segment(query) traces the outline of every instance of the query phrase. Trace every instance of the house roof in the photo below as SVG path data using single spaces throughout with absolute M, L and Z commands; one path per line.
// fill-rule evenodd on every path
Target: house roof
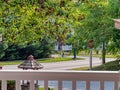
M 116 29 L 120 29 L 120 19 L 113 19 L 115 22 L 115 27 Z
M 120 19 L 114 19 L 115 22 L 120 22 Z

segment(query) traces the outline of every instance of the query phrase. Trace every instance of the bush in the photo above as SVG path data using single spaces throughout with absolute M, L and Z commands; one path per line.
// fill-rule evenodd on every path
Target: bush
M 8 81 L 7 84 L 7 90 L 15 90 L 15 81 Z
M 53 49 L 51 44 L 46 40 L 44 40 L 39 43 L 32 43 L 24 45 L 15 45 L 11 44 L 13 45 L 8 45 L 8 47 L 5 51 L 4 49 L 4 54 L 2 58 L 0 59 L 3 60 L 20 60 L 27 59 L 27 58 L 31 53 L 36 59 L 39 58 L 44 58 L 49 57 L 49 56 L 51 53 L 52 49 Z
M 103 70 L 112 71 L 116 71 L 120 70 L 120 64 L 119 66 L 120 58 L 117 59 L 117 60 L 110 62 L 104 64 L 93 68 L 93 70 Z
M 7 90 L 15 90 L 15 82 L 16 81 L 11 80 L 7 81 Z M 1 80 L 0 82 L 0 90 L 1 90 Z

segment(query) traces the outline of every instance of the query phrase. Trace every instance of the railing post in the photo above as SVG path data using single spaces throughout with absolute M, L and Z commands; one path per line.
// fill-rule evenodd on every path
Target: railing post
M 20 80 L 16 80 L 16 90 L 21 90 L 21 85 Z
M 63 81 L 70 81 L 69 85 L 70 83 L 70 86 L 72 81 L 72 90 L 76 90 L 76 84 L 77 86 L 78 84 L 79 88 L 83 88 L 85 87 L 79 87 L 86 84 L 86 90 L 90 90 L 91 89 L 92 81 L 100 82 L 96 85 L 100 86 L 100 90 L 104 90 L 105 87 L 109 87 L 110 86 L 106 86 L 107 84 L 105 83 L 106 85 L 104 87 L 104 82 L 110 82 L 112 89 L 113 87 L 113 81 L 114 83 L 114 90 L 118 90 L 118 86 L 119 86 L 118 82 L 120 82 L 120 70 L 119 72 L 117 71 L 87 71 L 57 71 L 53 72 L 55 71 L 32 71 L 34 70 L 30 71 L 26 70 L 22 71 L 11 71 L 13 70 L 9 71 L 5 71 L 7 70 L 3 71 L 1 69 L 0 74 L 1 86 L 1 90 L 7 90 L 7 80 L 15 80 L 16 82 L 16 90 L 21 90 L 22 80 L 26 81 L 26 80 L 31 82 L 29 83 L 28 81 L 26 85 L 25 83 L 25 87 L 28 83 L 29 87 L 29 90 L 37 90 L 35 86 L 35 80 L 41 80 L 45 81 L 44 82 L 44 90 L 48 90 L 49 84 L 49 80 L 57 81 L 58 85 L 58 90 L 62 90 Z M 85 82 L 81 84 L 81 81 L 83 81 Z M 43 83 L 42 83 L 38 83 L 41 84 L 42 87 Z M 78 83 L 77 81 L 79 81 L 79 83 Z M 79 86 L 79 85 L 80 82 L 80 84 L 80 86 Z M 36 82 L 37 85 L 37 81 Z M 101 85 L 98 85 L 99 84 Z
M 72 83 L 72 90 L 76 90 L 76 80 L 73 80 Z
M 30 90 L 35 90 L 34 80 L 30 80 Z
M 118 85 L 118 81 L 116 79 L 114 82 L 114 90 L 119 90 Z
M 58 83 L 58 90 L 62 90 L 62 80 L 59 80 Z
M 100 81 L 100 90 L 104 90 L 104 81 Z
M 2 80 L 2 90 L 7 90 L 7 80 Z
M 90 90 L 90 81 L 86 81 L 86 90 Z
M 48 90 L 48 80 L 44 80 L 44 89 L 47 90 Z

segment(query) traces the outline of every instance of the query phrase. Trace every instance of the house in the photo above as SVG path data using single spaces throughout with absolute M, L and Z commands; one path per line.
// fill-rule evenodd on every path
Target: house
M 120 19 L 114 19 L 115 23 L 115 27 L 116 29 L 120 29 Z

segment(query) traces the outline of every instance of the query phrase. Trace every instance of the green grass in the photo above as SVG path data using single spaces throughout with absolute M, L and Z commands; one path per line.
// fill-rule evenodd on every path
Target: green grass
M 116 58 L 116 55 L 112 55 L 108 54 L 107 53 L 106 58 Z M 101 58 L 103 56 L 100 54 L 93 54 L 93 57 L 97 57 Z
M 89 67 L 80 67 L 78 68 L 73 68 L 70 70 L 89 70 Z
M 107 71 L 105 70 L 110 71 L 116 71 L 120 70 L 120 66 L 119 61 L 120 63 L 120 58 L 117 60 L 106 63 L 102 65 L 97 66 L 92 68 L 92 70 L 96 70 L 101 71 L 102 70 L 103 71 Z M 79 68 L 74 68 L 71 70 L 89 70 L 89 67 L 81 67 Z
M 38 62 L 43 63 L 56 62 L 66 61 L 70 61 L 74 59 L 72 58 L 49 58 L 45 59 L 42 59 L 38 60 Z M 76 60 L 84 60 L 84 58 L 76 58 Z
M 7 61 L 3 62 L 4 61 L 0 62 L 0 66 L 9 65 L 16 65 L 22 63 L 22 61 Z
M 97 55 L 96 52 L 93 48 L 92 54 L 94 57 L 98 57 L 101 58 L 102 57 L 102 53 L 101 49 Z M 106 53 L 106 58 L 115 58 L 119 56 L 120 56 L 120 54 L 114 54 Z M 89 50 L 87 51 L 84 50 L 78 53 L 80 54 L 77 55 L 82 56 L 89 56 Z
M 66 61 L 70 61 L 74 59 L 72 58 L 49 58 L 45 59 L 38 59 L 37 61 L 40 63 L 44 63 L 57 62 Z M 1 61 L 0 64 L 0 66 L 7 65 L 17 65 L 22 63 L 24 61 Z M 85 60 L 82 58 L 77 58 L 77 60 Z
M 116 58 L 118 56 L 114 55 L 108 54 L 107 53 L 106 58 Z M 100 54 L 92 54 L 93 57 L 97 57 L 101 58 L 103 56 Z M 79 54 L 79 56 L 88 56 L 89 57 L 91 55 L 87 54 Z
M 78 68 L 74 68 L 70 70 L 89 70 L 89 67 L 82 67 Z
M 39 88 L 39 90 L 44 90 L 44 88 Z
M 117 60 L 110 62 L 104 64 L 99 66 L 94 67 L 93 70 L 103 70 L 112 71 L 116 71 L 120 70 L 120 63 L 119 65 L 120 59 L 118 60 Z

